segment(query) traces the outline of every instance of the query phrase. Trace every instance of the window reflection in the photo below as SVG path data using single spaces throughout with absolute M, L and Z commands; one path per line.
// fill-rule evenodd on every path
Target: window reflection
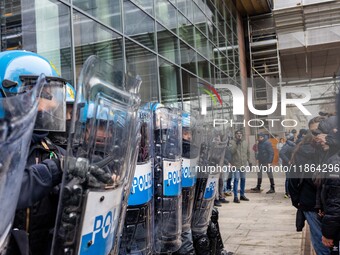
M 203 57 L 199 54 L 197 54 L 197 58 L 198 70 L 198 76 L 204 79 L 209 79 L 210 77 L 209 66 L 209 62 Z
M 121 23 L 120 0 L 73 0 L 73 4 L 87 13 L 93 16 L 99 20 L 107 25 L 112 27 L 120 31 L 122 30 Z
M 190 20 L 192 23 L 193 21 L 193 9 L 192 4 L 193 4 L 192 0 L 178 0 L 177 6 L 178 4 L 178 9 L 182 12 L 184 16 Z
M 155 50 L 154 25 L 154 20 L 149 16 L 132 3 L 126 0 L 124 2 L 124 26 L 125 34 L 149 48 Z
M 209 58 L 207 46 L 208 46 L 208 41 L 206 37 L 197 29 L 196 30 L 196 35 L 195 33 L 196 41 L 196 47 L 199 52 L 206 57 Z
M 172 61 L 179 64 L 179 55 L 178 38 L 165 28 L 159 24 L 157 24 L 157 32 L 158 52 L 159 54 Z
M 175 33 L 178 31 L 176 31 L 177 25 L 177 11 L 171 3 L 166 0 L 157 0 L 156 2 L 155 0 L 156 13 L 156 17 L 162 24 Z
M 195 46 L 194 43 L 194 27 L 182 14 L 178 13 L 178 33 L 181 39 L 182 39 L 186 42 L 193 47 Z
M 236 79 L 239 75 L 239 55 L 237 45 L 237 23 L 235 9 L 231 1 L 195 0 L 72 0 L 77 8 L 71 18 L 68 0 L 61 2 L 57 0 L 36 0 L 31 3 L 25 0 L 21 4 L 18 18 L 18 22 L 6 27 L 8 33 L 12 32 L 15 39 L 11 39 L 2 34 L 1 40 L 2 50 L 15 47 L 38 52 L 52 61 L 61 72 L 62 76 L 69 80 L 73 79 L 73 68 L 77 69 L 77 74 L 88 56 L 95 54 L 114 65 L 121 70 L 126 70 L 133 74 L 140 74 L 143 80 L 141 91 L 143 101 L 156 101 L 160 98 L 166 101 L 181 101 L 181 85 L 183 91 L 184 101 L 190 100 L 190 96 L 194 97 L 189 84 L 189 79 L 200 79 L 209 80 L 213 84 L 221 78 Z M 72 66 L 73 49 L 75 50 L 76 61 L 76 67 Z M 71 30 L 74 34 L 74 49 L 71 46 Z M 88 17 L 93 17 L 101 22 L 104 26 L 93 20 Z M 74 27 L 70 27 L 70 18 L 73 19 Z M 156 50 L 159 55 L 159 63 L 154 53 Z M 3 0 L 6 4 L 17 1 Z M 125 47 L 122 46 L 125 39 Z M 179 80 L 180 74 L 183 80 Z
M 15 1 L 6 1 L 7 11 L 19 11 L 13 13 L 7 12 L 7 17 L 10 17 L 11 26 L 5 23 L 7 31 L 5 35 L 16 39 L 15 45 L 19 44 L 23 49 L 35 52 L 47 58 L 52 63 L 65 79 L 73 83 L 73 77 L 71 55 L 71 43 L 70 20 L 70 9 L 65 5 L 56 1 L 41 0 L 31 3 L 28 7 L 25 2 L 22 6 Z M 6 44 L 2 41 L 3 45 L 7 46 L 5 50 L 16 49 L 20 49 L 10 44 Z M 20 32 L 21 37 L 15 37 L 13 33 L 17 32 Z M 12 22 L 17 19 L 18 23 Z M 14 48 L 7 48 L 12 46 Z M 16 7 L 13 9 L 10 7 Z
M 197 78 L 188 72 L 184 70 L 182 70 L 182 78 L 183 96 L 183 103 L 186 104 L 186 102 L 192 101 L 195 98 L 199 95 L 198 86 L 198 82 Z
M 160 79 L 161 93 L 161 97 L 162 103 L 172 103 L 181 102 L 182 100 L 181 90 L 180 75 L 180 69 L 176 66 L 165 60 L 161 58 L 159 58 L 159 71 Z
M 123 61 L 122 40 L 120 36 L 112 31 L 90 19 L 78 12 L 74 12 L 74 36 L 75 50 L 77 71 L 79 72 L 82 66 L 82 65 L 89 56 L 94 54 L 116 66 L 118 70 L 123 70 Z
M 158 101 L 158 95 L 157 68 L 156 55 L 127 39 L 126 38 L 125 43 L 126 52 L 125 50 L 126 58 L 126 64 L 127 72 L 140 75 L 142 79 L 142 84 L 140 89 L 140 93 L 142 102 Z
M 153 0 L 131 0 L 131 2 L 132 2 L 148 13 L 153 16 Z
M 194 24 L 199 24 L 204 23 L 206 22 L 206 18 L 203 12 L 197 5 L 193 4 L 192 7 L 193 5 L 194 22 Z
M 195 74 L 196 74 L 196 53 L 192 48 L 183 42 L 181 40 L 180 42 L 181 61 L 181 65 L 183 69 L 184 68 L 190 71 Z

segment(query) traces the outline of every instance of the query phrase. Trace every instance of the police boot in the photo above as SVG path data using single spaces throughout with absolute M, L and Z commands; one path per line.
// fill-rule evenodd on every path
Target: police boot
M 210 254 L 216 254 L 217 246 L 217 238 L 219 230 L 218 231 L 217 224 L 216 224 L 211 221 L 210 222 L 207 230 L 207 234 L 209 238 L 210 244 Z
M 197 255 L 206 255 L 210 254 L 210 242 L 208 236 L 205 234 L 202 235 L 194 237 L 194 247 Z

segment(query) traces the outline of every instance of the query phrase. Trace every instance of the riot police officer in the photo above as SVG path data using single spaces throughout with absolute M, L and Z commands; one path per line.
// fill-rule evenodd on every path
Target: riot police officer
M 62 149 L 54 145 L 48 138 L 48 131 L 65 131 L 65 113 L 66 109 L 65 100 L 65 80 L 61 79 L 48 60 L 37 54 L 25 51 L 9 51 L 1 54 L 0 58 L 1 66 L 5 68 L 1 74 L 1 78 L 3 87 L 3 94 L 8 95 L 17 94 L 34 86 L 37 82 L 38 76 L 42 73 L 46 75 L 46 83 L 40 94 L 37 117 L 35 123 L 26 165 L 23 176 L 16 214 L 13 226 L 18 229 L 27 231 L 29 237 L 29 245 L 31 254 L 49 254 L 49 248 L 52 237 L 52 233 L 58 200 L 58 191 L 56 187 L 61 181 L 62 176 L 61 159 L 64 153 Z M 13 241 L 8 253 L 13 254 L 17 254 L 22 251 L 24 243 L 18 239 Z
M 5 74 L 6 70 L 6 59 L 7 53 L 3 51 L 0 55 L 1 70 L 0 68 L 0 174 L 0 213 L 1 217 L 0 226 L 0 254 L 9 254 L 9 242 L 11 235 L 13 240 L 20 239 L 26 244 L 20 252 L 14 254 L 28 254 L 28 242 L 27 237 L 24 231 L 15 230 L 11 230 L 17 202 L 18 200 L 23 173 L 26 162 L 30 142 L 38 107 L 38 102 L 37 98 L 45 81 L 43 74 L 32 87 L 26 88 L 17 93 L 10 90 L 13 85 L 12 80 L 7 80 Z

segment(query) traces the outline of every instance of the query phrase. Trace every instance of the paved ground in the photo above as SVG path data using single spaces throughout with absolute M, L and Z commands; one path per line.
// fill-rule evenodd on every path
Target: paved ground
M 303 235 L 302 232 L 296 232 L 295 227 L 295 216 L 296 210 L 291 205 L 290 199 L 284 199 L 284 178 L 275 178 L 276 186 L 276 194 L 265 194 L 269 187 L 269 179 L 264 174 L 263 183 L 263 189 L 262 193 L 247 193 L 246 196 L 251 200 L 248 202 L 242 200 L 240 204 L 232 203 L 233 197 L 226 197 L 231 202 L 219 207 L 220 217 L 219 222 L 224 243 L 228 251 L 232 251 L 237 255 L 258 255 L 256 254 L 267 255 L 279 254 L 286 255 L 297 255 L 301 254 L 303 244 L 302 240 Z M 247 176 L 246 189 L 256 186 L 256 178 Z

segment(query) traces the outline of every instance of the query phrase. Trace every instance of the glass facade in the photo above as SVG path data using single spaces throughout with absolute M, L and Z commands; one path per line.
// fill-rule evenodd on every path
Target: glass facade
M 239 64 L 236 16 L 236 10 L 231 0 L 72 0 L 4 0 L 0 2 L 1 18 L 1 51 L 13 49 L 23 49 L 36 52 L 48 58 L 56 67 L 64 78 L 74 84 L 84 62 L 88 56 L 95 54 L 114 65 L 122 71 L 139 74 L 142 78 L 141 94 L 143 101 L 157 101 L 181 104 L 194 98 L 198 92 L 197 88 L 193 88 L 192 80 L 204 82 L 218 83 L 225 79 L 237 85 L 239 78 Z

